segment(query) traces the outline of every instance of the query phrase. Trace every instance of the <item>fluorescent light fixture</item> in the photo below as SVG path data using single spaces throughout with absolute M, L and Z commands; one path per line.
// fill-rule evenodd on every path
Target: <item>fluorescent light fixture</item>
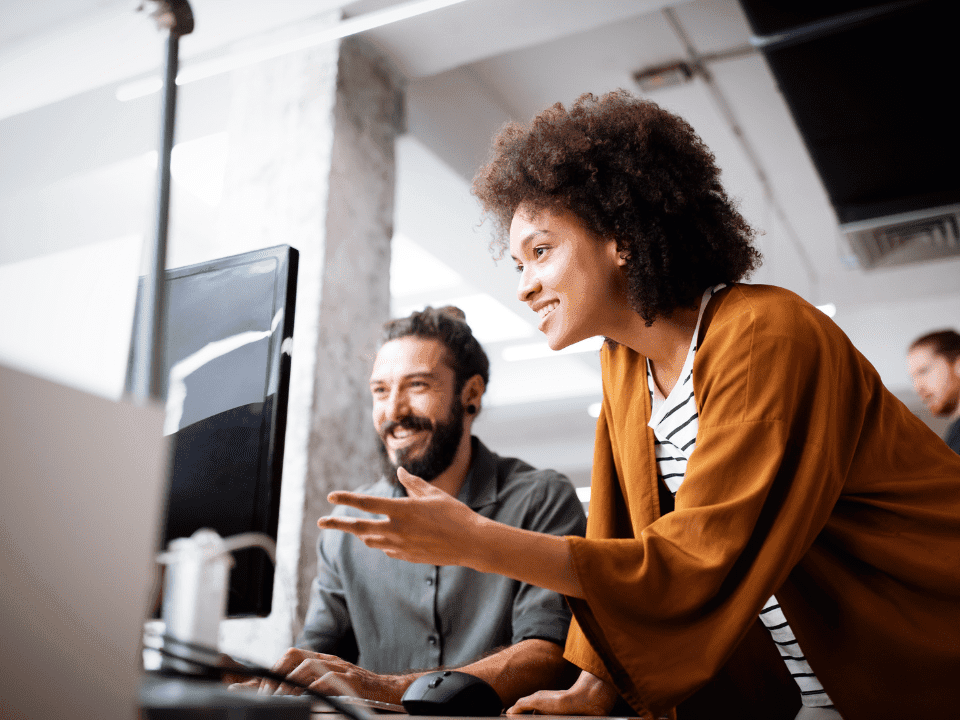
M 211 207 L 219 206 L 223 192 L 227 153 L 227 132 L 221 132 L 182 142 L 175 145 L 172 151 L 171 162 L 171 174 L 175 182 Z
M 408 2 L 346 19 L 331 27 L 299 37 L 249 50 L 230 54 L 219 58 L 187 64 L 177 75 L 176 84 L 181 85 L 248 66 L 335 40 L 340 39 L 422 15 L 467 1 L 463 0 L 413 0 Z M 163 86 L 158 76 L 125 84 L 116 89 L 117 100 L 125 101 L 144 96 L 157 91 Z
M 163 82 L 160 77 L 155 76 L 127 83 L 118 87 L 115 93 L 116 99 L 119 101 L 124 102 L 148 95 L 158 91 L 162 88 Z
M 395 233 L 391 243 L 390 290 L 393 299 L 414 296 L 420 296 L 424 293 L 451 289 L 465 284 L 463 278 L 451 268 L 419 245 L 400 233 Z
M 548 357 L 552 357 L 564 354 L 572 354 L 599 351 L 603 344 L 605 338 L 598 336 L 578 342 L 558 351 L 551 350 L 546 342 L 510 346 L 502 349 L 502 359 L 508 362 L 513 362 Z
M 454 305 L 463 311 L 475 338 L 482 343 L 490 343 L 506 341 L 530 336 L 535 331 L 529 323 L 488 294 L 481 293 L 472 295 L 449 298 L 440 298 L 430 303 L 435 307 Z M 402 317 L 424 306 L 395 307 L 394 316 Z
M 178 143 L 171 150 L 171 176 L 178 185 L 212 207 L 217 207 L 222 197 L 227 148 L 227 132 L 221 132 Z M 153 150 L 143 154 L 144 162 L 155 170 L 157 166 L 158 151 Z
M 817 306 L 817 308 L 829 317 L 832 318 L 836 315 L 837 309 L 834 303 L 828 303 L 826 304 Z
M 599 418 L 602 408 L 602 402 L 596 402 L 588 405 L 587 411 L 590 416 L 594 418 Z
M 575 488 L 578 499 L 582 502 L 589 502 L 591 493 L 591 486 L 586 486 L 584 487 L 577 487 Z

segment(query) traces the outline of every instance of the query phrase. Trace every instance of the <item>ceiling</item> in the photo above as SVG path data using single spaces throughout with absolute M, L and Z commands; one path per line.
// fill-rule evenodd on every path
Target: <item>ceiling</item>
M 596 350 L 509 361 L 503 352 L 535 354 L 539 340 L 529 311 L 515 297 L 516 277 L 507 262 L 494 263 L 469 182 L 498 126 L 508 119 L 526 120 L 550 104 L 621 87 L 638 92 L 634 72 L 682 60 L 703 62 L 710 75 L 648 93 L 650 97 L 686 118 L 715 153 L 728 191 L 739 200 L 744 216 L 763 232 L 758 243 L 766 261 L 753 280 L 789 287 L 816 304 L 835 304 L 837 321 L 903 400 L 922 416 L 904 369 L 904 349 L 914 337 L 931 329 L 960 325 L 960 259 L 947 259 L 873 271 L 860 270 L 838 231 L 834 210 L 765 58 L 750 45 L 751 30 L 735 0 L 680 2 L 670 0 L 465 0 L 362 33 L 383 50 L 408 79 L 408 132 L 398 144 L 398 194 L 393 288 L 395 309 L 456 300 L 477 323 L 494 317 L 486 343 L 492 362 L 490 394 L 476 429 L 495 449 L 568 472 L 578 485 L 587 483 L 594 421 L 586 409 L 600 397 Z M 123 121 L 107 119 L 99 109 L 112 102 L 116 87 L 155 74 L 162 51 L 155 29 L 124 0 L 48 0 L 38 3 L 4 3 L 0 8 L 0 167 L 18 169 L 0 176 L 0 264 L 70 245 L 117 237 L 142 224 L 150 196 L 151 170 L 144 160 L 156 137 L 133 128 L 150 127 L 156 101 L 144 98 L 124 104 Z M 323 31 L 340 8 L 348 22 L 422 4 L 389 0 L 286 0 L 268 5 L 250 0 L 192 0 L 197 29 L 181 43 L 182 68 Z M 206 185 L 190 190 L 181 179 L 171 252 L 188 245 L 198 253 L 216 223 L 218 157 L 222 155 L 228 87 L 223 74 L 182 86 L 177 136 L 188 149 L 180 154 L 195 169 L 181 178 L 210 176 Z M 94 141 L 104 122 L 114 122 L 117 140 L 106 148 Z M 63 117 L 89 118 L 90 128 L 65 126 Z M 103 207 L 104 211 L 80 220 L 78 207 Z M 62 226 L 77 228 L 64 242 Z

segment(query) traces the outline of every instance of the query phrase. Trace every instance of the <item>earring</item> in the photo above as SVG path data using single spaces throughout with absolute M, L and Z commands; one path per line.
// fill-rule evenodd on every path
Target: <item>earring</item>
M 467 405 L 466 410 L 467 414 L 473 415 L 477 413 L 478 409 L 473 403 Z

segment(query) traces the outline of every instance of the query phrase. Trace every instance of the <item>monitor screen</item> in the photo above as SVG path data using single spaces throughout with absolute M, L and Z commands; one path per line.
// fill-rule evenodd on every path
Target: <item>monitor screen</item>
M 243 532 L 258 531 L 276 539 L 296 289 L 298 251 L 288 246 L 280 246 L 166 271 L 167 316 L 163 376 L 167 379 L 162 391 L 166 400 L 165 435 L 173 435 L 173 455 L 162 540 L 164 548 L 171 539 L 188 536 L 200 528 L 211 528 L 225 538 Z M 226 615 L 232 617 L 266 615 L 270 611 L 274 570 L 270 559 L 262 549 L 251 548 L 233 553 L 235 561 L 230 580 Z M 132 387 L 132 355 L 126 386 Z M 140 308 L 141 288 L 138 292 L 137 315 Z

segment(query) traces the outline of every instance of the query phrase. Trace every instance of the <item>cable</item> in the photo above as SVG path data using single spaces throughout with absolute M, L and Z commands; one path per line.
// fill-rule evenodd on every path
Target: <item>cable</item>
M 357 706 L 348 704 L 333 696 L 326 695 L 303 684 L 248 660 L 238 659 L 212 648 L 180 639 L 168 634 L 154 634 L 165 644 L 176 645 L 194 652 L 210 656 L 216 660 L 207 661 L 174 652 L 163 646 L 150 648 L 164 656 L 193 665 L 203 670 L 215 673 L 222 677 L 226 673 L 269 679 L 303 690 L 305 694 L 315 697 L 330 705 L 334 710 L 354 720 L 371 720 L 374 716 Z

